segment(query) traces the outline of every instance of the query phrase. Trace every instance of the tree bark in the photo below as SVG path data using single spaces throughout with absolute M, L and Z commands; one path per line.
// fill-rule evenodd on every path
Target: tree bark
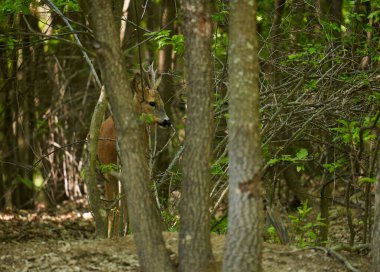
M 97 187 L 96 173 L 97 155 L 97 150 L 99 135 L 99 129 L 101 125 L 103 118 L 105 112 L 107 108 L 107 101 L 105 97 L 105 93 L 103 87 L 97 104 L 94 111 L 91 121 L 88 140 L 88 163 L 86 177 L 85 182 L 87 186 L 88 190 L 88 194 L 89 202 L 94 218 L 96 226 L 96 237 L 101 238 L 107 238 L 107 213 L 102 204 L 100 197 L 100 193 Z
M 269 62 L 270 68 L 269 73 L 270 71 L 270 79 L 272 82 L 274 88 L 277 85 L 279 80 L 279 75 L 278 77 L 279 72 L 276 68 L 275 63 L 280 60 L 281 52 L 279 51 L 282 33 L 280 28 L 281 24 L 282 16 L 285 4 L 285 0 L 276 0 L 274 3 L 274 9 L 273 14 L 272 25 L 270 34 L 271 42 L 271 52 L 270 50 L 271 61 Z
M 183 1 L 182 6 L 184 17 L 185 51 L 185 58 L 186 80 L 188 84 L 187 93 L 187 114 L 185 147 L 182 166 L 183 172 L 182 198 L 180 207 L 181 217 L 181 222 L 179 252 L 179 271 L 213 271 L 214 259 L 212 252 L 210 238 L 210 214 L 209 209 L 210 205 L 211 157 L 212 142 L 214 129 L 213 119 L 212 96 L 213 83 L 212 78 L 213 72 L 211 48 L 212 38 L 211 5 L 209 0 L 194 0 L 192 1 Z
M 373 258 L 372 271 L 375 272 L 380 272 L 380 155 L 378 158 L 378 171 L 377 180 L 375 186 L 375 202 L 374 209 L 375 207 L 374 218 L 373 234 L 372 249 L 372 254 Z
M 158 58 L 158 73 L 162 75 L 162 80 L 160 86 L 160 94 L 166 106 L 166 111 L 169 117 L 173 120 L 172 112 L 170 102 L 174 95 L 172 76 L 168 74 L 170 72 L 172 64 L 172 45 L 166 45 L 159 51 Z M 173 34 L 174 25 L 173 21 L 175 14 L 174 0 L 166 0 L 163 2 L 161 22 L 161 28 L 166 27 L 165 29 L 170 30 Z M 165 172 L 171 161 L 169 148 L 165 148 L 160 154 L 157 159 L 156 168 L 157 172 L 161 173 Z M 157 137 L 157 148 L 162 149 L 169 140 L 171 131 L 169 130 L 159 130 Z M 163 206 L 167 206 L 170 192 L 168 192 L 169 183 L 165 182 L 164 184 L 160 184 L 160 190 L 159 192 L 160 196 L 163 200 Z
M 230 97 L 229 104 L 230 119 L 229 124 L 229 144 L 228 148 L 230 188 L 229 193 L 229 218 L 228 231 L 224 261 L 223 271 L 227 272 L 240 271 L 261 271 L 262 239 L 262 230 L 263 214 L 261 192 L 261 151 L 259 121 L 259 86 L 258 77 L 259 73 L 258 58 L 258 47 L 256 29 L 256 7 L 257 1 L 249 0 L 235 0 L 230 2 L 229 55 L 229 93 Z
M 343 1 L 341 0 L 319 0 L 319 6 L 321 14 L 321 15 L 324 19 L 333 21 L 339 25 L 342 23 L 342 9 Z
M 341 0 L 319 0 L 320 18 L 326 22 L 331 22 L 335 23 L 339 28 L 342 22 L 342 11 L 343 1 Z M 335 48 L 336 47 L 341 36 L 341 32 L 337 30 L 333 29 L 331 30 L 327 30 L 332 33 L 332 38 L 336 39 L 337 40 L 333 42 Z
M 174 271 L 173 267 L 164 243 L 161 231 L 159 218 L 150 191 L 150 183 L 143 139 L 143 126 L 140 122 L 135 111 L 130 87 L 127 77 L 125 60 L 119 47 L 119 33 L 115 26 L 112 14 L 111 1 L 105 0 L 95 0 L 91 1 L 81 0 L 80 5 L 88 14 L 96 39 L 95 46 L 106 92 L 113 111 L 117 135 L 123 135 L 118 138 L 120 148 L 122 169 L 121 181 L 127 194 L 129 215 L 142 271 Z
M 15 119 L 15 107 L 14 107 L 16 99 L 15 90 L 16 86 L 15 82 L 17 77 L 17 48 L 6 50 L 2 59 L 2 71 L 5 83 L 0 90 L 0 92 L 4 94 L 4 107 L 2 133 L 5 141 L 2 141 L 1 150 L 2 160 L 5 162 L 17 162 L 17 157 L 16 151 L 17 149 L 17 139 L 15 131 L 13 128 L 13 123 Z M 16 183 L 17 169 L 14 165 L 9 165 L 2 163 L 1 166 L 1 172 L 4 184 L 4 210 L 12 210 L 14 207 L 13 193 L 14 189 L 14 184 Z M 16 16 L 12 16 L 9 20 L 9 25 L 13 25 L 16 24 Z M 6 34 L 9 30 L 6 26 L 1 32 Z M 13 35 L 12 38 L 16 38 Z

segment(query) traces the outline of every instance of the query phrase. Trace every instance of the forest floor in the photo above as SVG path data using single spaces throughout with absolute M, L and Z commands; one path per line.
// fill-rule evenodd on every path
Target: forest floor
M 33 212 L 23 211 L 0 213 L 0 272 L 15 271 L 19 272 L 42 271 L 139 271 L 139 265 L 134 244 L 131 235 L 117 240 L 93 240 L 94 226 L 91 215 L 86 209 L 73 204 L 68 203 L 60 208 L 50 211 Z M 369 254 L 363 256 L 358 254 L 341 251 L 339 253 L 348 263 L 344 264 L 335 257 L 320 248 L 308 248 L 300 249 L 295 247 L 283 245 L 264 243 L 263 264 L 264 271 L 271 272 L 283 272 L 290 271 L 294 272 L 343 271 L 371 271 Z M 213 252 L 220 267 L 223 255 L 225 237 L 221 235 L 212 235 Z M 172 259 L 176 262 L 178 239 L 177 233 L 165 233 L 164 237 Z M 352 264 L 352 270 L 347 269 Z

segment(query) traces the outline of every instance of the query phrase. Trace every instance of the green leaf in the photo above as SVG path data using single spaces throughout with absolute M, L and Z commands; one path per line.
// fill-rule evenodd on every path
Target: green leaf
M 317 236 L 315 232 L 311 231 L 310 231 L 306 233 L 308 234 L 307 235 L 310 239 L 315 240 L 316 240 Z
M 184 35 L 180 34 L 182 35 L 173 35 L 171 39 L 171 41 L 173 45 L 173 49 L 176 54 L 180 54 L 183 53 L 184 49 Z
M 307 158 L 308 154 L 308 153 L 307 149 L 303 148 L 301 149 L 297 152 L 296 156 L 299 160 L 303 160 Z
M 274 159 L 270 159 L 267 163 L 269 166 L 270 164 L 270 166 L 275 164 L 280 161 L 280 159 L 272 158 Z
M 375 178 L 366 177 L 363 177 L 359 178 L 358 182 L 363 183 L 368 183 L 373 184 L 377 181 L 376 180 Z
M 316 53 L 317 51 L 317 49 L 313 47 L 310 47 L 308 50 L 309 53 L 312 54 Z
M 143 112 L 140 116 L 140 120 L 146 124 L 149 125 L 153 124 L 154 120 L 154 119 L 153 115 L 144 113 Z
M 21 12 L 25 14 L 29 14 L 30 13 L 29 9 L 29 5 L 30 5 L 32 1 L 30 0 L 5 0 L 0 6 L 0 17 L 2 17 L 6 14 L 12 14 L 19 13 Z
M 114 164 L 110 163 L 112 164 L 101 164 L 99 167 L 100 172 L 104 174 L 106 173 L 115 172 L 119 171 L 120 169 L 120 167 L 118 165 Z
M 302 165 L 297 165 L 296 167 L 296 171 L 299 172 L 301 172 L 305 170 L 305 167 Z
M 17 180 L 23 184 L 30 189 L 33 189 L 33 181 L 27 178 L 21 177 L 23 176 L 18 175 L 17 178 Z

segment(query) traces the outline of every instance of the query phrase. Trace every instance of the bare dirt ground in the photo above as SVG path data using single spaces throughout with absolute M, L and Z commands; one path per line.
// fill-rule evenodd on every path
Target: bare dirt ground
M 55 211 L 35 212 L 18 211 L 17 213 L 0 213 L 0 272 L 13 271 L 22 272 L 35 271 L 140 271 L 134 244 L 131 236 L 114 240 L 93 240 L 94 225 L 90 214 L 83 209 L 66 205 L 65 207 Z M 264 271 L 272 272 L 349 271 L 348 266 L 339 261 L 336 257 L 331 256 L 321 249 L 298 249 L 294 247 L 265 243 L 264 247 L 263 262 Z M 370 271 L 370 257 L 342 251 L 338 253 L 345 258 L 357 271 Z M 225 237 L 221 235 L 212 235 L 212 242 L 215 256 L 220 267 L 222 262 Z M 177 233 L 164 233 L 165 239 L 173 260 L 176 262 L 178 238 Z

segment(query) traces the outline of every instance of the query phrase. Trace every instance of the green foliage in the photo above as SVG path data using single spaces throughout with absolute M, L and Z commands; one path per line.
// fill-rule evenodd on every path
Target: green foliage
M 215 5 L 217 11 L 212 15 L 212 19 L 217 23 L 219 24 L 223 24 L 227 23 L 228 16 L 229 12 L 229 6 L 224 2 L 226 1 L 218 0 L 217 0 Z
M 306 246 L 311 246 L 317 244 L 318 231 L 318 227 L 326 225 L 323 223 L 323 219 L 319 213 L 314 222 L 309 222 L 308 214 L 313 210 L 309 207 L 307 201 L 303 202 L 301 206 L 297 208 L 297 215 L 288 215 L 291 221 L 292 227 L 296 235 L 295 239 L 298 244 L 298 246 L 302 248 Z
M 315 67 L 317 67 L 320 65 L 319 61 L 325 57 L 325 56 L 323 52 L 323 47 L 322 45 L 317 43 L 311 44 L 307 44 L 303 45 L 303 47 L 301 51 L 295 52 L 289 55 L 288 56 L 286 60 L 282 63 L 283 65 L 296 64 L 311 65 Z M 315 83 L 317 82 L 314 79 Z
M 212 48 L 214 52 L 216 58 L 220 59 L 226 57 L 227 53 L 228 40 L 228 36 L 227 33 L 216 33 L 213 37 L 213 41 Z
M 340 159 L 335 162 L 331 163 L 327 163 L 323 164 L 323 166 L 329 173 L 333 173 L 334 172 L 338 169 L 345 165 L 346 165 L 347 161 L 344 159 Z
M 367 73 L 363 72 L 359 72 L 354 75 L 354 76 L 349 73 L 342 73 L 339 75 L 339 79 L 345 82 L 345 83 L 355 85 L 359 82 L 364 85 L 367 86 L 371 85 L 370 84 L 369 78 Z M 366 55 L 369 53 L 366 51 L 362 52 L 358 52 L 362 55 Z
M 182 54 L 184 50 L 184 37 L 181 33 L 180 35 L 173 35 L 171 38 L 171 44 L 172 42 L 174 52 L 178 54 Z
M 47 120 L 46 119 L 42 119 L 37 121 L 37 134 L 40 135 L 47 133 L 49 131 L 48 124 Z
M 33 187 L 33 180 L 31 180 L 27 178 L 25 178 L 19 175 L 17 175 L 17 181 L 18 181 L 23 184 L 30 189 L 33 189 L 34 185 Z
M 334 141 L 338 142 L 340 141 L 346 144 L 355 146 L 359 144 L 360 140 L 361 134 L 362 133 L 362 139 L 364 143 L 376 138 L 376 135 L 370 130 L 364 129 L 361 133 L 361 124 L 357 121 L 349 121 L 341 119 L 337 121 L 338 123 L 338 127 L 333 128 L 330 130 L 336 133 Z M 364 118 L 363 126 L 365 127 L 371 125 L 375 120 L 376 116 L 368 116 Z
M 361 183 L 367 183 L 374 184 L 376 182 L 376 178 L 366 177 L 362 177 L 360 178 L 359 178 L 358 182 Z
M 40 190 L 43 188 L 44 184 L 44 178 L 42 172 L 37 168 L 36 168 L 34 173 L 33 176 L 33 184 L 35 188 L 35 189 Z
M 99 168 L 100 172 L 104 174 L 105 173 L 109 173 L 114 171 L 116 172 L 120 170 L 120 167 L 118 165 L 114 164 L 110 163 L 112 164 L 108 164 L 102 165 L 104 164 L 99 165 Z
M 171 232 L 178 232 L 179 230 L 179 220 L 178 216 L 165 210 L 163 211 L 161 211 L 161 216 L 163 219 L 165 223 L 168 227 L 168 229 L 167 230 Z
M 373 19 L 375 23 L 379 22 L 380 18 L 380 10 L 378 9 L 373 11 L 369 14 L 368 18 L 371 19 Z
M 224 157 L 218 160 L 213 163 L 211 169 L 212 175 L 225 175 L 226 177 L 226 173 L 225 172 L 228 165 L 229 159 L 227 156 Z
M 154 123 L 154 119 L 153 115 L 144 113 L 142 113 L 139 118 L 140 120 L 141 121 L 148 125 L 150 125 Z
M 73 0 L 53 0 L 54 4 L 62 11 L 66 12 L 71 11 L 79 11 L 80 9 L 78 2 L 79 1 Z
M 368 97 L 368 101 L 376 105 L 380 105 L 380 94 L 379 92 L 373 91 Z
M 15 49 L 14 48 L 17 43 L 19 41 L 13 37 L 9 35 L 0 34 L 0 43 L 4 43 L 9 50 Z M 1 19 L 1 12 L 0 14 L 0 21 Z
M 319 82 L 315 79 L 310 79 L 312 80 L 307 81 L 304 85 L 305 90 L 310 90 L 308 91 L 316 90 L 317 88 L 317 82 Z
M 19 13 L 21 12 L 25 14 L 29 14 L 29 7 L 32 2 L 32 0 L 4 0 L 4 1 L 0 6 L 0 21 L 5 16 L 8 14 L 14 14 Z
M 181 33 L 181 35 L 171 35 L 171 31 L 169 30 L 164 29 L 156 32 L 152 32 L 144 34 L 144 36 L 151 37 L 152 37 L 152 42 L 153 40 L 156 44 L 157 49 L 160 49 L 164 47 L 164 46 L 171 45 L 173 46 L 173 49 L 176 54 L 182 54 L 184 50 L 184 37 Z
M 281 157 L 277 158 L 273 158 L 268 161 L 267 164 L 270 165 L 270 166 L 280 162 L 290 162 L 297 165 L 296 166 L 297 172 L 305 171 L 304 170 L 304 163 L 308 158 L 308 153 L 307 149 L 303 148 L 302 148 L 296 153 L 295 157 L 293 157 L 289 155 L 282 155 Z
M 219 220 L 220 221 L 214 219 L 211 223 L 212 223 L 213 227 L 212 228 L 212 233 L 222 234 L 226 234 L 227 233 L 228 223 L 228 218 L 229 217 L 225 216 L 223 218 Z
M 274 226 L 272 225 L 270 226 L 266 229 L 266 230 L 269 236 L 269 238 L 268 242 L 272 243 L 279 244 L 281 243 L 280 239 Z
M 81 179 L 81 180 L 85 180 L 87 176 L 87 170 L 88 169 L 84 168 L 80 171 L 79 175 Z

